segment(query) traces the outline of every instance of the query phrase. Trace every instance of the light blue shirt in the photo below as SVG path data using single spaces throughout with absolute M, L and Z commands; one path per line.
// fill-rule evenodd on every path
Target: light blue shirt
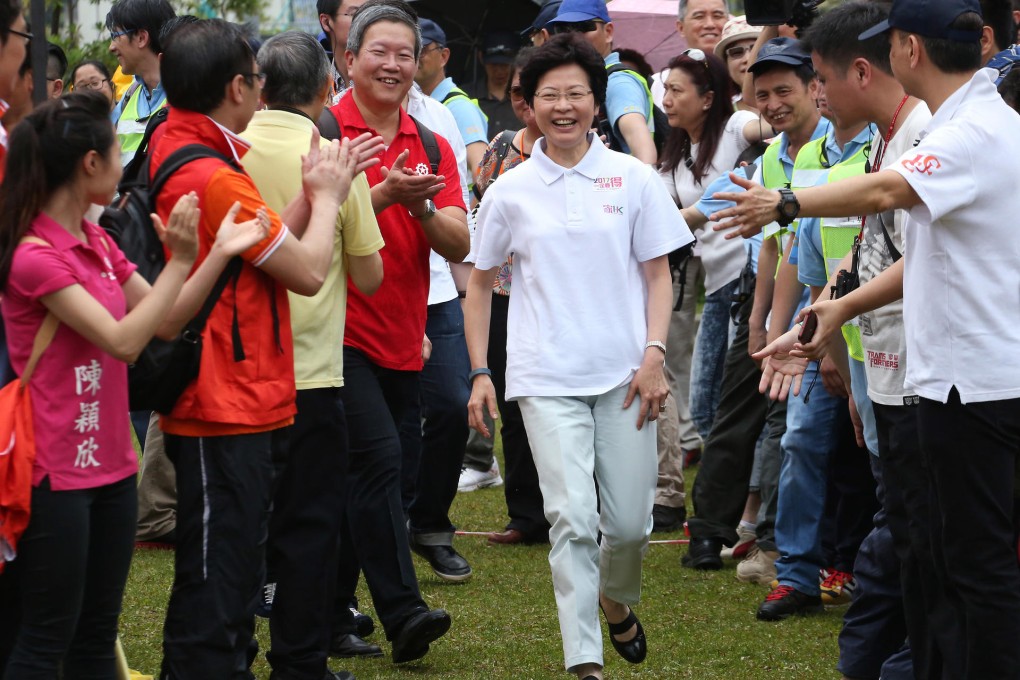
M 821 236 L 821 221 L 817 218 L 801 219 L 790 255 L 790 262 L 798 267 L 798 279 L 807 286 L 824 286 L 828 280 L 825 268 Z M 826 156 L 832 166 L 856 155 L 865 145 L 870 145 L 877 132 L 874 124 L 869 124 L 840 150 L 834 134 L 829 134 L 825 143 Z M 819 184 L 827 183 L 827 176 L 820 179 Z
M 631 74 L 620 72 L 610 74 L 608 80 L 605 105 L 607 118 L 615 131 L 623 152 L 630 153 L 629 147 L 617 129 L 617 123 L 620 117 L 629 113 L 640 113 L 646 120 L 650 132 L 652 131 L 651 114 L 649 97 L 644 86 L 640 83 Z M 620 63 L 620 58 L 616 52 L 612 52 L 605 59 L 606 69 Z
M 455 97 L 444 103 L 453 115 L 465 144 L 469 145 L 476 142 L 488 143 L 488 123 L 481 109 L 469 99 L 464 97 Z M 452 78 L 447 77 L 434 89 L 430 96 L 441 102 L 456 86 Z
M 133 82 L 138 84 L 137 91 L 132 96 L 138 100 L 137 108 L 140 120 L 147 119 L 160 108 L 166 97 L 162 81 L 150 93 L 140 77 L 136 75 Z M 111 112 L 111 120 L 116 126 L 129 99 L 126 91 L 124 95 Z M 133 83 L 129 90 L 135 87 Z

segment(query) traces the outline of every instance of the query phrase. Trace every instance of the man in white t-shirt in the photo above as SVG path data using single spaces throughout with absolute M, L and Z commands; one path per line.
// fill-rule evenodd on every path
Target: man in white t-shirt
M 1014 475 L 1020 444 L 1020 365 L 1014 355 L 1020 341 L 1020 237 L 1015 227 L 1015 179 L 980 157 L 993 148 L 1002 159 L 1020 157 L 1020 116 L 1001 101 L 994 87 L 995 71 L 979 71 L 982 22 L 977 0 L 895 0 L 888 20 L 861 35 L 865 39 L 890 28 L 890 67 L 906 92 L 925 101 L 934 114 L 916 145 L 879 172 L 800 192 L 792 199 L 759 189 L 732 195 L 738 206 L 720 212 L 716 218 L 731 218 L 739 233 L 752 233 L 782 208 L 788 212 L 827 216 L 882 213 L 893 207 L 907 210 L 905 256 L 866 285 L 840 299 L 812 305 L 819 321 L 814 340 L 801 349 L 812 356 L 824 352 L 833 333 L 848 319 L 902 297 L 908 362 L 904 385 L 919 401 L 917 413 L 922 460 L 927 466 L 932 491 L 931 532 L 935 571 L 953 605 L 950 611 L 960 631 L 955 640 L 963 655 L 962 678 L 1012 677 L 1020 665 L 1020 593 L 1014 586 L 1020 573 L 1013 525 Z

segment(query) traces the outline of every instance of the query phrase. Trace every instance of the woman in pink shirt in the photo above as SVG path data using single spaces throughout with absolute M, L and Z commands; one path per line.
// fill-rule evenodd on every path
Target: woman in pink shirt
M 172 258 L 151 288 L 101 228 L 83 219 L 91 203 L 109 204 L 121 178 L 120 148 L 108 116 L 108 101 L 96 91 L 71 94 L 37 108 L 11 131 L 6 181 L 0 186 L 0 301 L 13 368 L 20 374 L 28 361 L 35 335 L 49 313 L 60 321 L 55 337 L 39 361 L 30 383 L 37 453 L 33 471 L 32 515 L 13 564 L 20 579 L 23 618 L 4 679 L 55 679 L 62 664 L 64 678 L 115 678 L 114 645 L 122 598 L 132 554 L 135 522 L 137 458 L 132 445 L 128 417 L 127 366 L 155 334 L 172 339 L 198 308 L 212 283 L 201 267 L 185 286 L 197 253 L 198 200 L 193 193 L 180 199 L 165 227 L 153 217 Z M 224 261 L 263 236 L 264 220 L 235 225 L 228 216 L 213 251 Z

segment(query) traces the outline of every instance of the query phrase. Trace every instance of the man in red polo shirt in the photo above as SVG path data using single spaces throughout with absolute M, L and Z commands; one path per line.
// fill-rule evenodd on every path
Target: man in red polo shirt
M 175 577 L 164 629 L 164 659 L 160 677 L 165 680 L 249 679 L 254 648 L 254 611 L 261 584 L 274 459 L 286 453 L 285 435 L 295 413 L 294 361 L 287 290 L 312 296 L 324 282 L 330 263 L 336 216 L 358 167 L 360 140 L 319 150 L 316 138 L 303 171 L 303 193 L 280 216 L 271 211 L 269 236 L 244 253 L 239 273 L 225 288 L 207 321 L 199 376 L 183 393 L 172 412 L 160 420 L 168 454 L 177 471 L 178 513 Z M 229 159 L 240 160 L 249 145 L 235 133 L 244 129 L 258 107 L 261 78 L 252 52 L 239 28 L 221 20 L 206 20 L 183 26 L 173 33 L 163 53 L 163 83 L 172 109 L 151 154 L 152 175 L 173 151 L 191 143 L 210 147 Z M 205 295 L 221 272 L 207 265 L 219 221 L 235 202 L 241 202 L 239 220 L 248 219 L 264 202 L 250 176 L 220 159 L 204 159 L 192 162 L 174 174 L 158 197 L 157 210 L 164 217 L 182 193 L 197 191 L 201 207 L 200 253 L 192 278 L 204 277 Z
M 440 158 L 438 174 L 434 175 L 414 121 L 400 107 L 412 84 L 422 43 L 414 12 L 403 2 L 370 0 L 353 16 L 345 59 L 355 87 L 331 109 L 346 137 L 368 132 L 381 135 L 386 145 L 380 165 L 367 170 L 373 204 L 386 247 L 381 251 L 385 274 L 382 285 L 370 300 L 353 288 L 349 294 L 343 357 L 345 373 L 341 394 L 347 414 L 350 443 L 349 495 L 346 522 L 370 590 L 376 612 L 393 645 L 393 662 L 415 660 L 428 652 L 429 644 L 448 630 L 451 619 L 444 610 L 429 611 L 421 597 L 412 563 L 400 494 L 401 449 L 397 426 L 417 403 L 427 309 L 430 248 L 451 261 L 462 262 L 470 246 L 455 157 L 447 141 L 437 136 Z

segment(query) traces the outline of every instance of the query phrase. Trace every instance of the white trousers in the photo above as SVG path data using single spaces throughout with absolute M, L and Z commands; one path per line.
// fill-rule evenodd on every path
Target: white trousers
M 582 663 L 603 664 L 603 647 L 598 604 L 599 592 L 615 601 L 629 605 L 637 604 L 640 595 L 641 565 L 652 528 L 651 514 L 657 478 L 656 423 L 646 423 L 639 432 L 636 428 L 639 398 L 626 411 L 622 407 L 628 386 L 624 385 L 602 395 L 579 397 L 524 397 L 519 403 L 539 477 L 552 546 L 549 556 L 567 671 Z M 597 539 L 597 531 L 603 532 L 600 546 Z M 600 492 L 596 496 L 595 478 Z

